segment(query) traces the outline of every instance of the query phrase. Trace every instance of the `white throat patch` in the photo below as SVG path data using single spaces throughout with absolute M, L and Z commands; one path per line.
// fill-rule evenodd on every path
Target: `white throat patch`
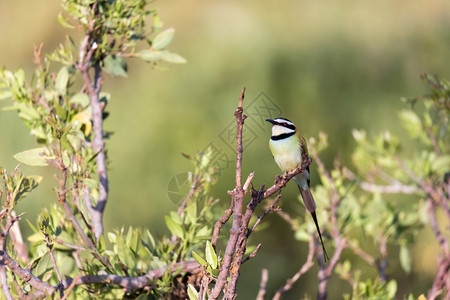
M 273 127 L 272 125 L 272 136 L 278 136 L 282 134 L 285 134 L 295 132 L 295 130 L 278 125 L 274 125 Z

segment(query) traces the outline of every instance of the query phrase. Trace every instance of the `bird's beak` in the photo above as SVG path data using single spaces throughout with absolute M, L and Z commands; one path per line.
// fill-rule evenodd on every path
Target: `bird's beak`
M 271 119 L 266 119 L 266 121 L 272 123 L 274 125 L 276 125 L 277 124 L 275 120 Z

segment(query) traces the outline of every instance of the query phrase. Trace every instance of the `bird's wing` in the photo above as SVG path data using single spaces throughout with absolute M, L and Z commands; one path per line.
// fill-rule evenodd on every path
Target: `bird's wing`
M 309 157 L 307 145 L 306 140 L 296 129 L 297 132 L 296 132 L 298 136 L 300 141 L 300 145 L 299 145 L 303 154 L 304 150 L 305 152 L 307 157 Z M 308 187 L 310 186 L 310 177 L 309 175 L 307 179 Z M 306 170 L 310 175 L 309 165 L 306 169 Z

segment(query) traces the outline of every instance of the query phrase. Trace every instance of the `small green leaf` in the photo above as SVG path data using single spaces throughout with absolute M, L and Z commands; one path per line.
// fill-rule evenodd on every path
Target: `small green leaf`
M 156 12 L 153 16 L 153 26 L 152 26 L 154 31 L 158 31 L 163 25 L 163 23 L 160 19 L 159 15 Z
M 123 77 L 127 77 L 127 65 L 125 61 L 121 56 L 117 55 L 108 55 L 104 60 L 104 70 L 112 75 L 120 76 Z
M 422 130 L 422 124 L 420 119 L 417 114 L 413 111 L 409 110 L 403 110 L 399 112 L 399 117 L 402 121 L 404 127 L 410 134 L 413 138 L 418 136 L 418 135 Z
M 161 59 L 167 62 L 177 64 L 182 64 L 187 63 L 187 60 L 183 57 L 175 53 L 174 53 L 167 51 L 163 50 L 165 51 L 160 51 L 160 53 L 159 54 Z
M 153 39 L 152 43 L 152 47 L 159 50 L 164 48 L 168 45 L 169 45 L 173 38 L 175 30 L 172 28 L 170 28 L 160 33 Z
M 20 162 L 30 166 L 46 166 L 48 165 L 46 161 L 50 157 L 46 157 L 44 154 L 45 148 L 43 147 L 38 147 L 40 148 L 36 148 L 20 152 L 14 155 L 13 157 Z
M 95 180 L 90 178 L 87 178 L 83 179 L 83 181 L 88 188 L 93 189 L 97 189 L 98 187 L 98 181 Z
M 190 300 L 198 300 L 198 292 L 192 284 L 188 283 L 188 287 L 187 292 L 189 299 Z
M 38 232 L 35 233 L 27 237 L 27 240 L 32 243 L 35 243 L 42 242 L 44 238 L 44 235 L 42 233 Z
M 155 240 L 153 236 L 149 230 L 148 229 L 146 230 L 147 236 L 149 240 L 152 245 L 152 248 L 155 248 L 156 246 Z
M 411 264 L 412 262 L 409 250 L 405 245 L 402 245 L 400 248 L 399 257 L 401 266 L 406 273 L 409 274 L 411 271 Z
M 168 228 L 172 234 L 177 236 L 183 239 L 184 237 L 184 232 L 181 226 L 174 221 L 171 217 L 167 216 L 165 216 L 165 221 Z
M 13 95 L 11 91 L 9 90 L 0 90 L 0 100 L 4 100 L 7 99 L 12 98 Z
M 194 251 L 192 251 L 192 254 L 194 258 L 199 264 L 203 266 L 207 266 L 208 265 L 207 261 L 202 258 L 199 254 Z
M 161 58 L 159 52 L 160 51 L 149 50 L 151 49 L 144 49 L 146 50 L 142 50 L 136 53 L 136 56 L 148 62 L 157 61 L 161 60 Z
M 108 239 L 111 242 L 109 243 L 115 244 L 117 240 L 117 238 L 116 234 L 112 233 L 113 232 L 109 232 L 107 233 Z
M 213 247 L 210 241 L 206 241 L 206 246 L 205 253 L 206 259 L 208 263 L 212 268 L 212 269 L 216 269 L 218 261 L 217 260 L 217 256 Z
M 49 253 L 45 253 L 40 259 L 36 267 L 35 276 L 39 277 L 49 270 L 53 268 L 52 262 Z
M 432 161 L 431 168 L 432 170 L 436 172 L 440 175 L 442 175 L 450 169 L 450 155 L 445 155 L 438 157 Z
M 309 241 L 311 237 L 312 236 L 303 229 L 300 229 L 295 232 L 295 239 L 302 241 Z
M 73 95 L 70 100 L 70 103 L 74 104 L 78 104 L 84 107 L 88 106 L 90 104 L 90 100 L 88 95 L 83 93 L 78 93 L 74 95 Z
M 59 13 L 57 16 L 57 19 L 58 21 L 63 27 L 71 29 L 75 28 L 74 26 L 68 23 L 66 19 L 62 14 L 63 13 Z
M 23 177 L 18 188 L 14 201 L 18 201 L 21 198 L 23 198 L 27 196 L 31 191 L 37 187 L 42 180 L 43 178 L 42 176 L 34 175 L 32 176 Z
M 390 280 L 386 286 L 386 290 L 388 294 L 387 297 L 389 299 L 395 299 L 395 297 L 397 290 L 397 284 L 395 280 Z
M 67 67 L 63 67 L 59 72 L 56 78 L 55 83 L 55 88 L 57 92 L 61 95 L 65 95 L 69 79 L 69 73 Z

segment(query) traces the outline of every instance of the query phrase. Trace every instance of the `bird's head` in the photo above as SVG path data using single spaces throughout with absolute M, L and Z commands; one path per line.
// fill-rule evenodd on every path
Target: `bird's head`
M 266 119 L 266 121 L 271 123 L 273 124 L 272 129 L 272 137 L 278 136 L 280 135 L 294 133 L 296 130 L 294 123 L 285 118 L 277 117 L 279 118 L 271 119 Z

